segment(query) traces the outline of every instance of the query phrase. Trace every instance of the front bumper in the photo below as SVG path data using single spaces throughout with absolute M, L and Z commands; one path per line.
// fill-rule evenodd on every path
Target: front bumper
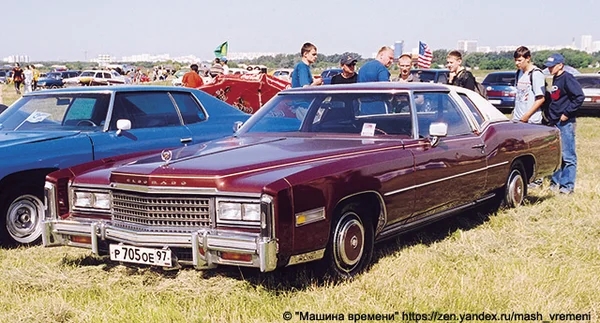
M 192 265 L 198 269 L 206 269 L 213 268 L 219 265 L 232 265 L 259 268 L 263 273 L 276 269 L 278 245 L 276 240 L 262 237 L 258 234 L 226 230 L 210 229 L 203 229 L 189 233 L 153 232 L 141 232 L 126 229 L 112 225 L 109 221 L 85 219 L 71 220 L 67 219 L 43 221 L 42 241 L 44 246 L 48 247 L 57 246 L 70 246 L 91 249 L 92 253 L 103 256 L 101 246 L 110 243 L 120 243 L 140 247 L 167 248 L 190 250 L 192 255 L 191 260 L 184 260 L 173 258 L 173 268 L 182 265 Z M 223 252 L 251 255 L 251 261 L 225 259 L 221 257 Z M 88 239 L 80 239 L 88 237 L 90 242 L 80 242 Z

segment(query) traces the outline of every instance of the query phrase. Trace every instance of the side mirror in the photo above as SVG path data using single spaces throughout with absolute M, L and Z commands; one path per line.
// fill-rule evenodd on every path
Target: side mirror
M 123 130 L 130 130 L 131 128 L 131 121 L 127 119 L 118 119 L 116 125 L 117 129 L 116 135 L 119 136 Z
M 234 122 L 233 127 L 233 131 L 234 133 L 238 131 L 243 125 L 243 122 L 239 121 L 235 121 L 237 122 Z
M 448 127 L 447 123 L 441 122 L 434 122 L 430 124 L 429 129 L 429 135 L 431 138 L 431 143 L 432 147 L 436 147 L 439 142 L 439 138 L 447 136 Z

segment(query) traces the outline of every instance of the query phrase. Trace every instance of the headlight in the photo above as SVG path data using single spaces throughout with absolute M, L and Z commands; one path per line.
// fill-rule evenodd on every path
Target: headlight
M 219 218 L 222 220 L 241 220 L 242 218 L 242 210 L 241 205 L 240 203 L 222 202 L 219 205 Z
M 110 209 L 110 194 L 103 192 L 76 191 L 75 191 L 73 195 L 73 206 L 81 208 L 90 208 L 106 210 Z
M 245 221 L 260 222 L 260 203 L 231 202 L 227 201 L 223 201 L 218 203 L 218 220 L 225 221 Z
M 260 204 L 243 204 L 243 210 L 242 219 L 248 221 L 260 221 Z

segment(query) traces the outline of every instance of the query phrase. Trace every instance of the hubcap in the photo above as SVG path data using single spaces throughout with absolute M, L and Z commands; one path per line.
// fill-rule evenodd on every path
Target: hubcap
M 336 251 L 336 261 L 341 269 L 351 271 L 359 263 L 364 251 L 364 245 L 365 231 L 361 221 L 356 214 L 350 214 L 354 217 L 346 221 L 340 220 L 336 233 L 334 244 Z
M 32 195 L 23 195 L 16 199 L 8 208 L 6 226 L 11 237 L 16 241 L 20 243 L 29 243 L 35 241 L 40 236 L 41 232 L 40 221 L 41 223 L 41 213 L 43 209 L 41 201 L 36 197 Z
M 521 204 L 524 198 L 524 192 L 525 188 L 523 179 L 518 171 L 514 170 L 511 176 L 511 180 L 509 184 L 509 189 L 508 194 L 511 202 L 513 206 L 517 206 Z

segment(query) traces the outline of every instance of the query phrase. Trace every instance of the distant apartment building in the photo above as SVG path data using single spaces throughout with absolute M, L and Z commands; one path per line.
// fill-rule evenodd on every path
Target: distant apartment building
M 478 46 L 476 51 L 482 53 L 488 53 L 492 51 L 491 47 L 489 46 Z
M 478 42 L 475 40 L 459 40 L 457 44 L 457 48 L 458 50 L 462 50 L 464 52 L 477 52 L 477 48 Z
M 583 51 L 590 53 L 593 51 L 592 44 L 592 35 L 582 35 L 581 38 L 581 48 L 579 48 Z
M 94 59 L 90 59 L 90 62 L 98 63 L 100 66 L 104 66 L 111 63 L 116 61 L 116 57 L 114 57 L 108 54 L 100 54 Z
M 396 41 L 394 44 L 394 57 L 397 58 L 403 53 L 404 41 Z
M 30 61 L 30 59 L 28 55 L 13 55 L 3 58 L 3 62 L 12 64 L 17 63 L 29 63 Z
M 593 41 L 592 46 L 592 52 L 599 52 L 600 50 L 600 41 Z
M 286 55 L 284 53 L 270 52 L 232 52 L 227 54 L 227 58 L 230 60 L 242 60 L 255 59 L 263 56 L 267 56 L 274 57 L 281 54 Z
M 171 60 L 170 55 L 168 54 L 150 55 L 152 54 L 137 54 L 135 55 L 127 56 L 123 56 L 122 58 L 122 62 L 158 62 Z

